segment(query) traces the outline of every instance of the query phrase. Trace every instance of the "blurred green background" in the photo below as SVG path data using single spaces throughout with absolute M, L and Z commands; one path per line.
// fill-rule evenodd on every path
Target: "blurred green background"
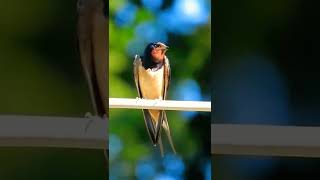
M 133 78 L 133 60 L 135 54 L 142 54 L 146 45 L 151 42 L 161 41 L 168 45 L 170 49 L 167 54 L 170 61 L 172 77 L 169 89 L 168 99 L 175 100 L 203 100 L 210 101 L 211 47 L 211 17 L 210 1 L 202 0 L 175 0 L 171 1 L 155 0 L 141 0 L 132 1 L 123 0 L 119 1 L 110 1 L 109 14 L 109 80 L 110 98 L 137 98 L 137 92 Z M 109 134 L 109 153 L 110 157 L 109 164 L 109 179 L 211 179 L 210 144 L 210 113 L 181 112 L 177 111 L 167 111 L 169 124 L 177 152 L 176 156 L 172 154 L 171 149 L 168 145 L 167 138 L 163 136 L 165 147 L 165 157 L 161 158 L 160 153 L 157 147 L 153 147 L 147 133 L 141 110 L 117 109 L 110 109 Z
M 91 111 L 89 94 L 78 55 L 76 37 L 76 1 L 50 0 L 32 0 L 28 1 L 14 0 L 0 0 L 0 15 L 0 113 L 5 114 L 62 116 L 83 117 L 86 112 Z M 103 152 L 98 150 L 69 149 L 55 148 L 6 148 L 0 147 L 0 179 L 98 179 L 106 179 L 107 175 L 103 165 Z

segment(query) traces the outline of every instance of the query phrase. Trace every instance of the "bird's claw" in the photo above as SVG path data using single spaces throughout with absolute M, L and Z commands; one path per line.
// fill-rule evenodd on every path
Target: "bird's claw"
M 136 103 L 137 103 L 143 98 L 138 97 L 136 97 Z
M 92 118 L 93 117 L 91 113 L 90 112 L 86 112 L 85 114 L 85 118 Z
M 154 106 L 160 102 L 161 101 L 163 100 L 159 98 L 155 99 L 154 102 L 153 106 Z
M 94 116 L 89 112 L 86 112 L 85 114 L 85 118 L 88 118 L 90 120 L 86 123 L 85 127 L 85 131 L 86 133 L 89 127 L 93 121 Z

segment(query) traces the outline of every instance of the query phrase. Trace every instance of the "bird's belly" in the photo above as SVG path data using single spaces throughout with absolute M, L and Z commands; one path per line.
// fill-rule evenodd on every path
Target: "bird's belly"
M 139 84 L 142 95 L 142 98 L 147 99 L 163 99 L 164 81 L 164 73 L 163 68 L 160 69 L 154 72 L 150 70 L 151 69 L 146 70 L 142 67 L 140 67 L 139 70 Z M 149 111 L 153 121 L 157 122 L 159 118 L 160 112 L 159 110 L 147 110 Z
M 142 67 L 140 67 L 139 70 L 139 82 L 140 88 L 142 95 L 143 98 L 148 99 L 161 99 L 163 98 L 164 80 L 163 73 L 163 68 L 160 69 L 154 72 L 150 70 L 151 69 L 146 70 Z

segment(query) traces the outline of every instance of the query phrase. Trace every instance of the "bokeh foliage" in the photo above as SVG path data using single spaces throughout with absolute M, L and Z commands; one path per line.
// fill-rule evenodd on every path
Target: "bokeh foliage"
M 153 24 L 158 21 L 158 15 L 165 10 L 165 7 L 169 7 L 173 5 L 175 1 L 165 1 L 156 13 L 148 8 L 140 1 L 111 1 L 109 11 L 109 35 L 110 39 L 109 44 L 109 61 L 110 65 L 109 74 L 109 79 L 110 97 L 133 98 L 137 98 L 137 91 L 134 82 L 132 69 L 134 56 L 132 49 L 138 50 L 134 53 L 141 55 L 149 39 L 138 34 L 148 32 L 136 32 L 139 25 L 147 23 Z M 194 32 L 187 34 L 182 34 L 171 32 L 167 33 L 168 37 L 166 43 L 170 48 L 167 54 L 171 64 L 172 74 L 168 99 L 182 100 L 186 99 L 191 100 L 210 100 L 211 34 L 211 19 L 209 18 L 204 24 L 197 26 Z M 153 165 L 151 169 L 156 169 L 154 174 L 149 176 L 155 178 L 159 178 L 166 174 L 166 168 L 161 163 L 165 164 L 164 160 L 160 157 L 160 153 L 157 147 L 153 147 L 148 136 L 141 110 L 119 109 L 110 109 L 109 133 L 111 136 L 109 145 L 110 151 L 110 179 L 123 178 L 131 179 L 136 178 L 141 179 L 137 172 L 142 161 L 146 161 Z M 192 116 L 187 116 L 179 111 L 167 111 L 169 122 L 174 143 L 178 154 L 177 158 L 182 160 L 184 168 L 183 175 L 180 177 L 202 179 L 204 176 L 201 169 L 206 163 L 210 161 L 210 113 L 197 113 Z M 123 25 L 117 23 L 118 13 L 122 9 L 129 4 L 134 7 L 132 11 L 135 11 L 133 20 Z M 196 93 L 194 89 L 187 88 L 183 92 L 179 91 L 186 81 L 190 81 L 195 82 L 196 86 L 200 88 L 200 99 L 192 99 L 191 93 Z M 165 153 L 170 156 L 171 150 L 164 134 Z M 133 47 L 129 45 L 134 41 L 139 43 Z M 156 27 L 152 26 L 149 28 L 162 29 L 165 27 Z M 145 179 L 148 179 L 148 172 L 144 172 Z M 156 35 L 153 38 L 161 41 L 161 38 Z M 180 93 L 182 93 L 187 97 L 182 97 Z M 172 164 L 178 163 L 173 160 Z

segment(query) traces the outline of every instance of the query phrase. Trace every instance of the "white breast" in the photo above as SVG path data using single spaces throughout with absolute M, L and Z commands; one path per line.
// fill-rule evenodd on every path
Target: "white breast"
M 148 99 L 162 99 L 164 84 L 164 69 L 162 66 L 160 70 L 154 71 L 152 71 L 149 69 L 146 70 L 143 66 L 140 66 L 139 69 L 139 83 L 141 91 L 143 98 Z

